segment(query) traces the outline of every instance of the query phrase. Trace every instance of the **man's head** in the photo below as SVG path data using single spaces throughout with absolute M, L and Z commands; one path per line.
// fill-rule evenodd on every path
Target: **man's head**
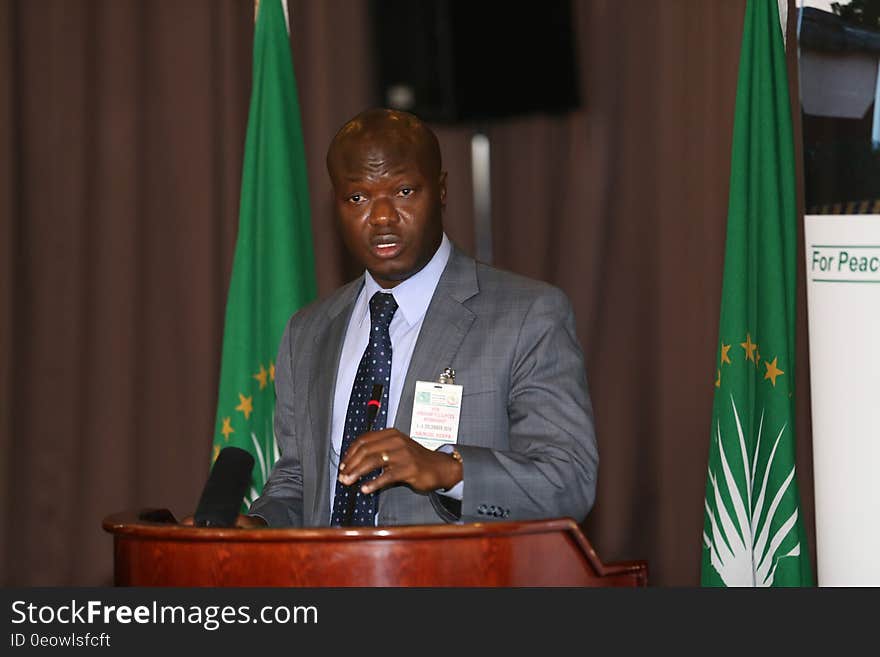
M 442 239 L 442 214 L 446 193 L 446 174 L 442 169 L 439 143 L 432 131 L 413 115 L 393 110 L 375 109 L 363 112 L 345 124 L 331 142 L 327 155 L 327 166 L 333 187 L 336 211 L 344 241 L 350 252 L 365 266 L 380 285 L 389 289 L 421 270 L 433 256 Z

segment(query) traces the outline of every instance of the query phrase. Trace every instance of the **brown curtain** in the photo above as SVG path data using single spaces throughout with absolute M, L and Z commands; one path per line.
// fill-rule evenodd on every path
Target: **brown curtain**
M 112 543 L 101 529 L 102 516 L 116 509 L 149 505 L 184 509 L 196 503 L 209 459 L 225 295 L 234 240 L 249 85 L 252 8 L 245 2 L 203 0 L 183 2 L 29 0 L 2 4 L 3 86 L 11 92 L 0 160 L 9 183 L 3 234 L 8 237 L 10 283 L 4 302 L 3 399 L 10 412 L 3 425 L 3 580 L 11 584 L 100 584 L 110 582 Z
M 0 489 L 0 580 L 8 585 L 107 584 L 111 577 L 112 543 L 99 527 L 106 513 L 143 506 L 168 507 L 179 516 L 192 511 L 207 474 L 226 293 L 233 249 L 251 67 L 252 1 L 6 0 L 0 4 Z M 555 283 L 568 293 L 574 304 L 591 383 L 601 454 L 598 502 L 584 528 L 603 560 L 648 559 L 653 585 L 697 584 L 727 201 L 730 144 L 744 0 L 582 0 L 574 6 L 584 108 L 561 117 L 532 116 L 491 123 L 494 264 Z M 323 295 L 357 273 L 339 241 L 331 216 L 323 152 L 340 123 L 374 102 L 369 18 L 363 1 L 291 2 L 293 47 L 306 143 L 319 287 Z M 437 127 L 449 176 L 448 234 L 466 251 L 474 252 L 469 140 L 474 126 Z M 801 341 L 799 375 L 800 482 L 810 541 L 814 547 L 806 350 Z

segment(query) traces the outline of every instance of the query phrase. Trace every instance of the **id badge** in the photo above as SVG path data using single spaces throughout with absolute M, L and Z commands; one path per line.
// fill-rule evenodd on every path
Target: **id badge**
M 410 433 L 410 437 L 427 449 L 434 450 L 442 444 L 457 444 L 457 437 L 462 397 L 462 386 L 453 384 L 418 381 L 416 383 Z

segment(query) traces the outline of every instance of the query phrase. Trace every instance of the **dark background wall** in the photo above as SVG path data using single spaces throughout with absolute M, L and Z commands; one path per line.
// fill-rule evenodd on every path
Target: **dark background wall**
M 241 164 L 250 81 L 253 6 L 251 0 L 136 1 L 132 0 L 0 0 L 0 540 L 0 582 L 10 585 L 107 584 L 111 579 L 112 540 L 99 528 L 104 515 L 129 508 L 165 505 L 180 517 L 193 509 L 207 474 L 225 302 L 235 237 Z M 584 528 L 603 560 L 648 559 L 653 585 L 695 585 L 698 576 L 727 201 L 730 143 L 744 1 L 740 0 L 581 0 L 573 3 L 578 73 L 584 105 L 572 113 L 509 118 L 484 124 L 492 141 L 493 247 L 496 265 L 556 283 L 574 302 L 594 402 L 601 455 L 598 501 Z M 344 253 L 333 223 L 323 157 L 329 138 L 346 119 L 374 103 L 374 46 L 363 1 L 291 2 L 293 48 L 307 152 L 319 288 L 323 295 L 358 273 Z M 468 252 L 474 249 L 469 142 L 474 125 L 437 126 L 449 175 L 448 235 Z M 799 351 L 799 475 L 811 549 L 814 544 L 806 350 L 802 339 Z

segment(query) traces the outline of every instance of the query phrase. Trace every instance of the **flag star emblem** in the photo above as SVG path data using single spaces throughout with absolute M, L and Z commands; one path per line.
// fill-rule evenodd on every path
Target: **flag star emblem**
M 751 338 L 749 333 L 747 333 L 747 340 L 739 345 L 745 350 L 745 359 L 755 362 L 755 351 L 757 350 L 758 344 L 752 343 Z
M 230 434 L 234 433 L 234 430 L 231 426 L 231 418 L 226 416 L 223 420 L 221 431 L 220 431 L 223 435 L 225 440 L 228 442 Z
M 783 370 L 779 369 L 777 365 L 778 357 L 774 358 L 772 362 L 765 361 L 764 365 L 766 366 L 767 370 L 764 379 L 767 380 L 769 379 L 775 388 L 776 382 L 776 378 L 780 375 L 784 374 Z
M 245 419 L 248 420 L 250 415 L 253 411 L 253 397 L 251 396 L 247 397 L 241 393 L 239 393 L 240 404 L 234 408 L 241 412 L 245 415 Z
M 260 367 L 260 371 L 256 374 L 253 375 L 253 378 L 259 382 L 260 391 L 261 390 L 265 389 L 267 385 L 267 379 L 268 375 L 267 371 L 261 363 Z

